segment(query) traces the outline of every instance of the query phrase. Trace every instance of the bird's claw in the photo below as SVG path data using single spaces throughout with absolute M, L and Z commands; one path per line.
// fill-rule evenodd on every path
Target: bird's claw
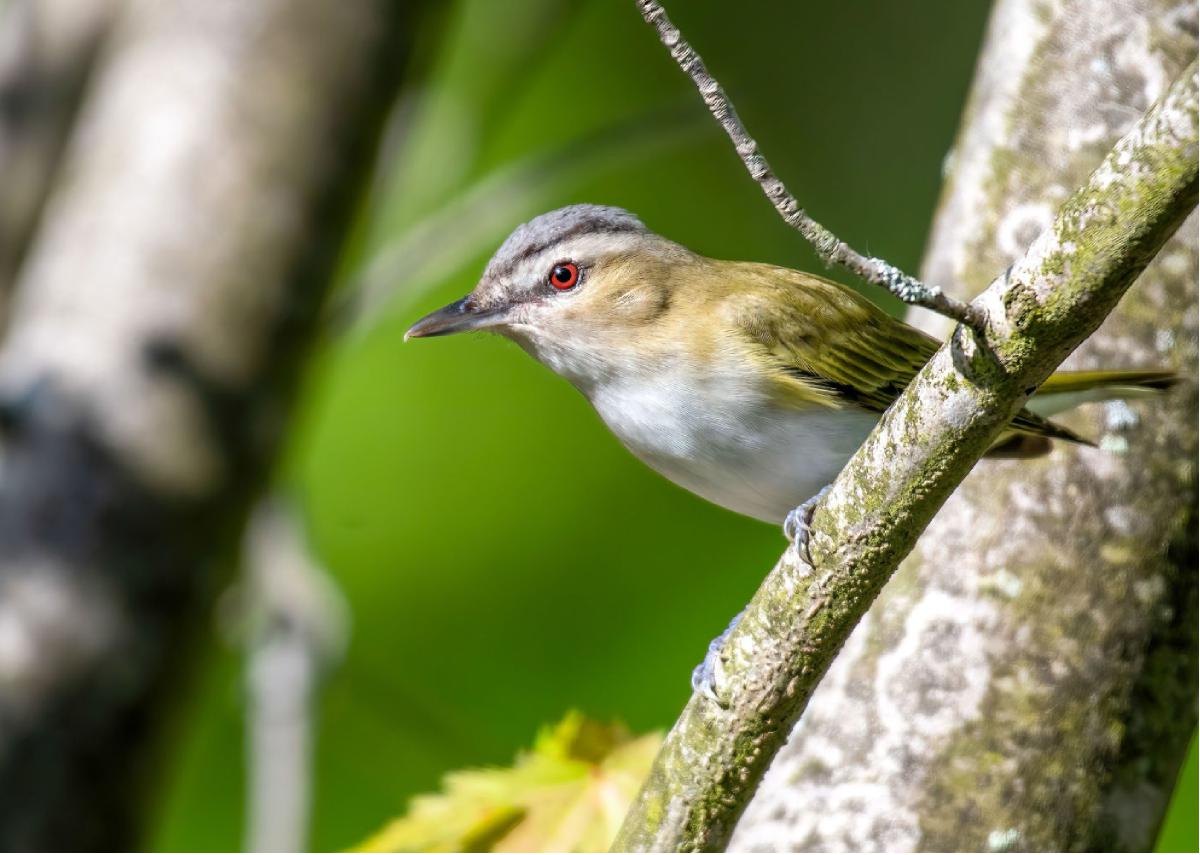
M 704 660 L 692 670 L 691 685 L 694 691 L 700 694 L 722 708 L 726 708 L 729 704 L 720 698 L 716 690 L 716 679 L 721 650 L 728 636 L 737 625 L 745 610 L 743 609 L 734 618 L 723 632 L 709 643 Z
M 827 485 L 815 495 L 788 513 L 783 524 L 783 528 L 785 535 L 794 546 L 798 557 L 810 566 L 814 563 L 809 550 L 809 543 L 812 518 L 817 504 L 827 495 L 832 485 Z
M 703 662 L 694 668 L 691 677 L 691 685 L 694 691 L 723 708 L 728 708 L 728 702 L 720 697 L 717 691 L 716 681 L 722 648 L 726 640 L 744 614 L 744 608 L 730 623 L 726 629 L 709 643 Z M 787 514 L 784 524 L 784 533 L 793 544 L 800 558 L 811 565 L 812 561 L 808 547 L 813 512 L 816 506 L 830 490 L 831 485 L 825 487 L 814 496 Z

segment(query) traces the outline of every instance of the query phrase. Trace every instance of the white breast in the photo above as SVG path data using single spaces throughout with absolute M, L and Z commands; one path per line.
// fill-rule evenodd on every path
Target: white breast
M 768 402 L 765 396 L 737 378 L 699 379 L 678 372 L 665 376 L 616 378 L 590 389 L 589 398 L 606 424 L 633 454 L 670 480 L 718 505 L 764 521 L 781 523 L 788 512 L 831 482 L 877 421 L 877 415 L 854 409 L 836 410 L 816 405 L 801 411 L 781 408 Z

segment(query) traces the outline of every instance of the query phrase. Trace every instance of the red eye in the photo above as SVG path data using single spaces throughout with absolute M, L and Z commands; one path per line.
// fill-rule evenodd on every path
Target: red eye
M 564 263 L 555 266 L 551 271 L 549 275 L 549 283 L 555 288 L 559 290 L 567 290 L 573 287 L 578 283 L 579 273 L 577 266 L 572 263 Z

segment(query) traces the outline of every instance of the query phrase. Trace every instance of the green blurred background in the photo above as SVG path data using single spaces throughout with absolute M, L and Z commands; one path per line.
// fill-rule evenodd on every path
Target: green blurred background
M 540 726 L 575 706 L 593 716 L 621 718 L 638 731 L 668 727 L 689 694 L 688 676 L 709 640 L 748 599 L 783 544 L 781 532 L 706 504 L 651 473 L 624 451 L 572 389 L 501 338 L 480 336 L 404 345 L 402 335 L 412 319 L 469 291 L 490 254 L 513 226 L 544 210 L 579 200 L 620 205 L 635 211 L 653 228 L 705 254 L 820 269 L 807 247 L 771 210 L 631 2 L 456 0 L 427 20 L 409 89 L 404 94 L 338 285 L 342 296 L 361 289 L 372 295 L 359 323 L 323 344 L 309 372 L 279 485 L 301 510 L 313 548 L 343 590 L 353 613 L 352 643 L 321 695 L 311 846 L 319 850 L 353 846 L 455 767 L 508 762 Z M 828 3 L 758 2 L 732 7 L 716 0 L 673 5 L 672 14 L 734 97 L 740 112 L 781 175 L 815 215 L 854 245 L 916 270 L 990 5 L 982 1 Z M 244 805 L 242 663 L 237 649 L 214 646 L 186 702 L 150 848 L 232 850 L 241 844 Z M 1195 745 L 1162 845 L 1169 849 L 1196 848 Z

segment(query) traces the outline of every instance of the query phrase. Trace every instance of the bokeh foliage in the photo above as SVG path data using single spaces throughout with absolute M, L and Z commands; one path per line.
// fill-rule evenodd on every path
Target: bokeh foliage
M 536 729 L 574 707 L 641 732 L 669 726 L 689 693 L 688 675 L 710 639 L 748 599 L 783 544 L 779 531 L 705 504 L 643 468 L 607 433 L 581 397 L 510 344 L 484 335 L 403 345 L 402 334 L 414 317 L 464 294 L 509 228 L 545 209 L 581 200 L 617 204 L 637 212 L 649 226 L 705 254 L 820 269 L 813 256 L 762 197 L 630 1 L 455 0 L 428 21 L 412 83 L 402 97 L 377 178 L 344 261 L 337 306 L 366 282 L 383 300 L 359 323 L 330 334 L 311 368 L 279 483 L 302 507 L 315 550 L 345 591 L 354 615 L 352 646 L 321 697 L 312 846 L 339 850 L 362 840 L 451 769 L 508 762 Z M 915 271 L 986 19 L 985 1 L 730 4 L 690 0 L 670 10 L 725 85 L 774 166 L 815 216 L 860 248 Z M 211 652 L 202 678 L 186 697 L 150 848 L 236 849 L 242 829 L 241 677 L 235 649 Z

